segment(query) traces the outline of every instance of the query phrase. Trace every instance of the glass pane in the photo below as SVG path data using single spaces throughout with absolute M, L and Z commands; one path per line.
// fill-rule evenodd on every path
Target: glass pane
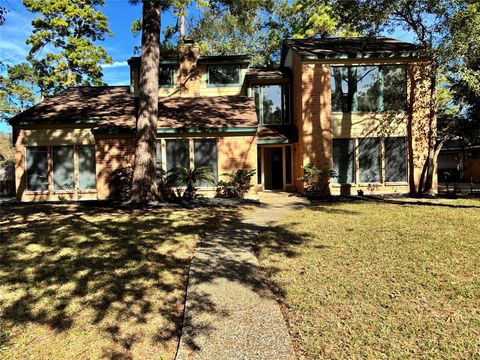
M 240 67 L 237 65 L 210 65 L 208 68 L 208 76 L 209 84 L 217 84 L 221 85 L 230 84 L 240 84 Z
M 282 85 L 283 93 L 283 123 L 285 124 L 289 124 L 291 123 L 290 114 L 290 110 L 289 106 L 290 102 L 290 89 L 288 85 L 284 85 L 283 87 Z
M 262 163 L 261 158 L 262 154 L 262 150 L 261 148 L 257 146 L 257 184 L 261 185 L 262 181 L 262 176 L 261 178 L 262 170 L 262 166 L 261 168 Z
M 173 70 L 172 66 L 169 66 L 161 65 L 159 69 L 159 85 L 162 86 L 173 86 Z
M 355 139 L 333 139 L 333 169 L 336 175 L 334 178 L 334 183 L 343 184 L 348 184 L 355 183 Z
M 352 105 L 354 91 L 352 77 L 351 79 L 349 68 L 343 67 L 332 67 L 331 74 L 331 91 L 332 111 L 337 112 L 351 112 L 351 103 Z
M 357 106 L 355 109 L 355 102 L 353 106 L 353 111 L 366 112 L 375 112 L 379 110 L 379 103 L 381 86 L 380 88 L 379 70 L 378 67 L 368 66 L 370 67 L 357 67 L 357 89 L 356 98 Z
M 178 167 L 189 168 L 189 142 L 186 138 L 185 140 L 166 140 L 167 170 L 168 171 L 174 168 Z
M 363 183 L 381 182 L 381 147 L 379 138 L 365 138 L 360 140 L 359 147 L 359 152 L 360 182 Z
M 156 143 L 156 166 L 157 170 L 161 170 L 162 166 L 162 156 L 161 141 L 159 138 Z
M 291 184 L 292 182 L 292 155 L 291 146 L 286 146 L 285 149 L 286 154 L 285 152 L 286 160 L 285 158 L 286 168 L 286 182 L 287 184 Z
M 73 146 L 52 146 L 53 164 L 53 174 L 54 190 L 73 190 L 75 185 L 74 180 L 74 171 L 73 150 Z
M 26 185 L 28 191 L 44 191 L 48 190 L 48 151 L 47 147 L 27 147 L 26 152 Z
M 262 87 L 258 86 L 256 86 L 252 89 L 254 90 L 254 95 L 255 107 L 257 115 L 257 120 L 259 124 L 263 124 L 263 120 L 261 112 L 260 103 L 261 95 L 262 91 Z
M 382 69 L 384 81 L 384 94 L 383 92 L 384 110 L 387 111 L 401 111 L 405 110 L 406 106 L 406 80 L 405 67 L 401 66 L 383 66 Z
M 209 167 L 212 169 L 215 181 L 217 181 L 218 177 L 217 151 L 217 143 L 216 139 L 206 139 L 204 140 L 194 140 L 194 164 L 195 168 L 202 167 Z M 197 186 L 212 186 L 212 184 L 205 182 L 197 183 Z
M 406 143 L 406 139 L 403 137 L 392 137 L 385 139 L 385 181 L 390 182 L 407 182 L 407 164 Z
M 278 125 L 282 124 L 282 91 L 281 86 L 277 85 L 271 86 L 263 86 L 263 124 L 268 125 Z
M 78 159 L 79 181 L 79 189 L 96 189 L 96 169 L 95 150 L 95 146 L 78 146 Z

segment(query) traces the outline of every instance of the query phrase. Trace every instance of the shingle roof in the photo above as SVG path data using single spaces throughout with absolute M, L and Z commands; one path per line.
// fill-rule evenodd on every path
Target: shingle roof
M 321 58 L 327 58 L 342 55 L 346 56 L 359 54 L 368 55 L 384 56 L 401 54 L 412 55 L 421 48 L 417 45 L 391 38 L 378 36 L 376 37 L 326 38 L 294 39 L 288 39 L 284 40 L 284 54 L 289 47 L 302 56 L 307 57 L 311 56 Z
M 96 130 L 133 131 L 136 125 L 136 99 L 130 94 L 128 86 L 118 86 L 114 87 L 78 87 L 70 88 L 23 112 L 10 120 L 10 124 L 47 123 L 75 123 L 92 121 L 96 122 Z M 159 113 L 158 128 L 226 128 L 230 127 L 243 128 L 257 127 L 257 121 L 254 102 L 252 98 L 244 96 L 215 96 L 213 97 L 171 97 L 159 99 Z
M 289 68 L 279 68 L 257 67 L 253 67 L 248 69 L 248 71 L 246 75 L 247 79 L 252 80 L 274 80 L 289 79 L 291 75 Z

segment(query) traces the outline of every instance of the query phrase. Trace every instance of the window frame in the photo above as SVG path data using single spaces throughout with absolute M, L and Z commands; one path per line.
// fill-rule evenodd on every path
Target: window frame
M 36 146 L 25 146 L 24 152 L 25 160 L 24 164 L 25 178 L 25 189 L 26 193 L 33 194 L 37 194 L 48 193 L 51 188 L 50 180 L 51 168 L 51 154 L 50 150 L 51 146 L 34 145 Z M 27 155 L 28 153 L 28 149 L 32 148 L 46 148 L 47 170 L 47 177 L 46 175 L 47 183 L 47 188 L 44 190 L 30 190 L 28 187 L 29 183 L 28 182 L 28 159 Z
M 334 155 L 333 142 L 336 140 L 341 140 L 351 142 L 353 143 L 353 181 L 351 182 L 339 182 L 333 181 L 333 185 L 337 186 L 348 185 L 353 185 L 357 184 L 358 177 L 357 174 L 359 167 L 357 163 L 357 157 L 358 159 L 357 150 L 357 138 L 335 138 L 333 139 L 332 140 L 332 170 L 334 167 Z M 336 177 L 337 179 L 338 177 L 338 173 Z
M 192 148 L 191 150 L 193 155 L 192 158 L 193 161 L 191 162 L 190 166 L 196 167 L 195 164 L 195 141 L 212 141 L 215 143 L 216 157 L 216 163 L 215 165 L 216 169 L 212 169 L 214 173 L 214 177 L 215 183 L 218 183 L 220 174 L 219 173 L 218 150 L 218 138 L 212 137 L 214 138 L 208 137 L 209 138 L 203 137 L 193 137 L 195 138 L 190 138 L 192 139 L 192 143 L 191 144 Z M 209 189 L 216 188 L 216 185 L 211 185 L 205 186 L 201 185 L 197 185 L 197 189 Z
M 330 93 L 331 113 L 338 114 L 362 114 L 373 113 L 377 114 L 400 113 L 407 111 L 407 107 L 408 81 L 406 64 L 400 63 L 395 64 L 367 64 L 345 65 L 335 65 L 337 64 L 330 65 Z M 362 111 L 358 110 L 358 89 L 351 95 L 352 103 L 345 106 L 347 111 L 333 109 L 333 96 L 334 92 L 332 86 L 333 82 L 332 80 L 334 76 L 333 72 L 335 68 L 340 69 L 346 69 L 349 75 L 352 69 L 357 68 L 378 68 L 379 90 L 379 94 L 376 100 L 378 109 L 374 111 Z M 385 68 L 391 68 L 393 67 L 399 68 L 403 69 L 403 90 L 404 100 L 402 109 L 396 110 L 385 110 L 384 92 L 385 90 Z
M 242 65 L 240 64 L 223 64 L 219 63 L 221 64 L 208 64 L 206 67 L 206 83 L 207 87 L 213 88 L 230 87 L 241 87 L 242 83 L 242 76 L 243 72 Z M 233 66 L 237 68 L 238 70 L 239 77 L 239 81 L 236 83 L 220 84 L 216 83 L 212 84 L 210 80 L 210 69 L 215 66 Z
M 290 98 L 290 84 L 257 84 L 252 86 L 252 90 L 254 101 L 255 103 L 256 89 L 257 88 L 260 90 L 259 109 L 256 109 L 257 115 L 258 123 L 260 127 L 275 126 L 291 125 L 291 106 L 289 96 Z M 264 91 L 264 87 L 279 86 L 281 90 L 281 123 L 277 124 L 265 124 L 264 121 L 263 101 Z
M 399 185 L 404 184 L 408 184 L 409 166 L 409 158 L 408 145 L 408 141 L 406 136 L 390 136 L 388 137 L 384 137 L 383 140 L 383 149 L 384 147 L 383 156 L 383 164 L 384 172 L 383 170 L 384 178 L 384 184 Z M 386 177 L 387 161 L 386 145 L 385 141 L 390 138 L 397 139 L 403 139 L 403 141 L 405 148 L 405 181 L 388 181 Z
M 77 160 L 76 149 L 76 145 L 53 145 L 50 147 L 52 163 L 52 186 L 54 193 L 75 192 L 73 191 L 78 190 L 78 185 L 79 181 L 78 176 L 78 163 L 76 164 Z M 72 172 L 73 189 L 63 188 L 56 188 L 55 173 L 55 155 L 54 148 L 71 148 L 72 152 L 72 166 L 73 164 Z
M 79 144 L 75 146 L 74 152 L 77 164 L 74 168 L 75 170 L 78 174 L 76 177 L 76 188 L 77 186 L 79 192 L 87 192 L 96 191 L 97 182 L 96 161 L 96 148 L 95 144 Z M 83 188 L 81 187 L 80 178 L 80 148 L 82 147 L 89 147 L 93 148 L 94 167 L 95 187 L 93 188 Z
M 174 67 L 173 65 L 165 64 L 160 64 L 159 67 L 159 88 L 172 88 L 175 86 L 174 71 Z M 171 85 L 164 85 L 160 84 L 160 68 L 163 68 L 161 67 L 166 67 L 170 69 Z

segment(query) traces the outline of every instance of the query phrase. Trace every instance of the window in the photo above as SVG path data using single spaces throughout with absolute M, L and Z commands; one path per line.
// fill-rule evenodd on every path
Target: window
M 26 187 L 28 191 L 44 191 L 48 190 L 48 147 L 26 147 Z
M 254 96 L 258 120 L 260 125 L 281 125 L 290 123 L 290 119 L 287 107 L 288 101 L 288 91 L 289 89 L 288 85 L 270 85 L 266 86 L 254 86 Z
M 173 67 L 171 66 L 165 65 L 161 65 L 159 68 L 159 86 L 162 87 L 171 87 L 174 85 L 173 78 Z
M 381 147 L 380 138 L 364 138 L 359 141 L 359 159 L 360 181 L 362 183 L 376 183 L 381 182 Z
M 194 168 L 204 167 L 208 167 L 212 170 L 214 177 L 215 182 L 218 178 L 218 174 L 217 143 L 216 139 L 195 139 L 194 142 Z M 197 184 L 197 186 L 202 186 L 204 187 L 213 185 L 209 183 L 202 182 Z
M 79 185 L 79 190 L 92 189 L 96 189 L 96 167 L 95 150 L 95 146 L 89 145 L 91 146 L 77 146 L 78 156 Z
M 185 168 L 189 168 L 189 143 L 188 139 L 177 139 L 173 140 L 166 140 L 167 170 L 168 171 L 174 168 L 181 167 Z
M 286 184 L 292 184 L 292 147 L 290 146 L 286 146 L 285 149 L 285 156 L 286 176 Z
M 405 68 L 396 64 L 395 66 L 367 66 L 331 67 L 331 83 L 332 111 L 341 112 L 371 112 L 394 111 L 401 111 L 405 110 L 406 100 L 406 83 Z
M 406 145 L 406 139 L 403 137 L 391 137 L 389 138 L 385 138 L 385 182 L 407 182 L 407 168 Z
M 208 75 L 208 84 L 213 86 L 232 85 L 240 85 L 240 73 L 241 69 L 239 65 L 209 65 L 207 69 Z
M 52 146 L 53 166 L 53 180 L 54 190 L 72 190 L 74 187 L 74 157 L 73 146 Z
M 355 183 L 355 139 L 333 139 L 333 169 L 336 175 L 334 178 L 334 183 L 343 184 L 348 184 Z

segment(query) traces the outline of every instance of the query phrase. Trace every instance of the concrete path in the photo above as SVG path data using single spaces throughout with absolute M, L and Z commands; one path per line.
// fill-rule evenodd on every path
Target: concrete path
M 184 325 L 176 360 L 195 359 L 218 360 L 253 359 L 278 360 L 295 358 L 293 348 L 286 325 L 278 304 L 267 286 L 263 283 L 258 261 L 252 251 L 252 245 L 257 234 L 266 226 L 292 211 L 305 205 L 306 201 L 286 194 L 269 193 L 261 195 L 262 206 L 247 218 L 240 219 L 227 227 L 220 229 L 201 240 L 192 260 L 188 286 Z

